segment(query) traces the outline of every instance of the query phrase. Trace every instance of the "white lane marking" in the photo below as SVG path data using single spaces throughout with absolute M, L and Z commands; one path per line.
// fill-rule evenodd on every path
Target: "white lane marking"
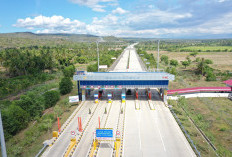
M 158 113 L 157 111 L 156 118 L 153 116 L 154 120 L 155 118 L 156 125 L 154 126 L 156 126 L 160 136 L 164 150 L 165 152 L 166 150 L 166 148 L 164 143 L 163 138 L 158 125 Z M 158 104 L 157 107 L 158 108 L 160 108 Z M 158 111 L 159 111 L 159 110 L 158 109 Z M 154 113 L 154 115 L 155 115 L 155 114 Z
M 141 136 L 140 124 L 141 122 L 141 114 L 140 110 L 136 110 L 138 123 L 138 127 L 139 137 L 138 135 L 139 138 L 140 150 L 142 153 L 142 148 L 141 145 L 142 147 Z

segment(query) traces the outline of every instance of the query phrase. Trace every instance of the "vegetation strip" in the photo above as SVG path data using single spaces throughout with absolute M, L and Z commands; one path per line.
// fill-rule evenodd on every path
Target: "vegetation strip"
M 201 134 L 207 142 L 212 148 L 215 152 L 217 155 L 216 151 L 217 149 L 210 140 L 204 133 L 197 125 L 192 118 L 187 115 L 189 115 L 187 111 L 181 106 L 180 106 L 186 114 L 189 119 L 194 125 L 196 128 Z

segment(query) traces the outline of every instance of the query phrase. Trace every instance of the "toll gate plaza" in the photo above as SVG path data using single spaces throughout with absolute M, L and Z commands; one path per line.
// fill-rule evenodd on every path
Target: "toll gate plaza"
M 79 94 L 80 99 L 84 101 L 87 97 L 90 98 L 97 95 L 98 98 L 102 97 L 102 92 L 104 92 L 104 95 L 112 94 L 108 96 L 112 97 L 113 95 L 118 96 L 121 92 L 121 96 L 126 95 L 127 91 L 133 91 L 134 94 L 137 99 L 139 95 L 139 90 L 145 89 L 147 92 L 150 99 L 151 99 L 151 90 L 154 89 L 158 89 L 160 94 L 163 99 L 164 102 L 168 101 L 167 100 L 167 92 L 169 81 L 173 81 L 175 78 L 175 76 L 171 74 L 164 72 L 92 72 L 78 71 L 76 76 L 75 74 L 73 79 L 78 82 L 77 83 Z
M 174 118 L 167 105 L 167 91 L 169 82 L 175 79 L 174 75 L 164 72 L 147 72 L 146 67 L 136 51 L 135 47 L 136 43 L 127 47 L 108 70 L 110 72 L 94 72 L 78 71 L 73 78 L 77 82 L 78 94 L 81 101 L 77 106 L 72 115 L 61 128 L 59 133 L 54 134 L 51 144 L 42 155 L 42 157 L 60 156 L 67 157 L 81 157 L 85 156 L 94 157 L 151 157 L 155 156 L 164 157 L 170 156 L 175 157 L 196 157 L 194 152 Z

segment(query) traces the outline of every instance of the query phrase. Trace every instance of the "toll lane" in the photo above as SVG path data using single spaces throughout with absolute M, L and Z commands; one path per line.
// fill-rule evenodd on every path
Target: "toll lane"
M 98 118 L 100 115 L 100 117 L 104 114 L 104 110 L 107 105 L 110 105 L 105 101 L 101 101 L 89 124 L 84 133 L 81 140 L 76 149 L 73 155 L 75 157 L 83 157 L 87 156 L 88 153 L 92 142 L 94 137 L 94 133 L 99 124 L 98 122 Z
M 113 128 L 113 134 L 115 137 L 117 126 L 119 121 L 118 120 L 120 112 L 120 108 L 121 102 L 119 101 L 113 101 L 112 107 L 109 113 L 109 116 L 105 124 L 104 128 Z M 114 143 L 113 141 L 102 141 L 100 144 L 100 145 L 97 155 L 99 157 L 103 157 L 112 156 L 113 151 Z
M 77 131 L 78 127 L 78 117 L 82 117 L 83 125 L 84 127 L 85 125 L 85 121 L 90 117 L 85 115 L 88 115 L 89 108 L 91 108 L 95 106 L 95 104 L 94 103 L 90 101 L 86 101 L 83 105 L 82 107 L 77 114 L 73 119 L 71 122 L 60 136 L 55 143 L 44 152 L 42 156 L 45 157 L 58 156 L 62 156 L 67 148 L 70 142 L 71 138 L 71 131 Z

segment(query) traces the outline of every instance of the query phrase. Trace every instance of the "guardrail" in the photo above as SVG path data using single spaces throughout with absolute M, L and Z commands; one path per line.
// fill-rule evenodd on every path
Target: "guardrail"
M 46 143 L 44 143 L 43 147 L 35 157 L 39 157 L 42 153 L 49 145 Z
M 174 116 L 177 121 L 177 122 L 181 128 L 184 132 L 184 133 L 188 139 L 190 143 L 193 147 L 195 151 L 197 154 L 197 156 L 201 157 L 201 154 L 200 153 L 193 142 L 190 136 L 187 132 L 184 127 L 180 121 L 178 117 L 175 113 L 173 109 L 170 107 L 169 108 L 171 112 Z
M 136 50 L 135 48 L 135 51 L 138 59 L 141 66 L 144 71 L 147 71 L 147 68 L 142 60 L 138 54 Z

